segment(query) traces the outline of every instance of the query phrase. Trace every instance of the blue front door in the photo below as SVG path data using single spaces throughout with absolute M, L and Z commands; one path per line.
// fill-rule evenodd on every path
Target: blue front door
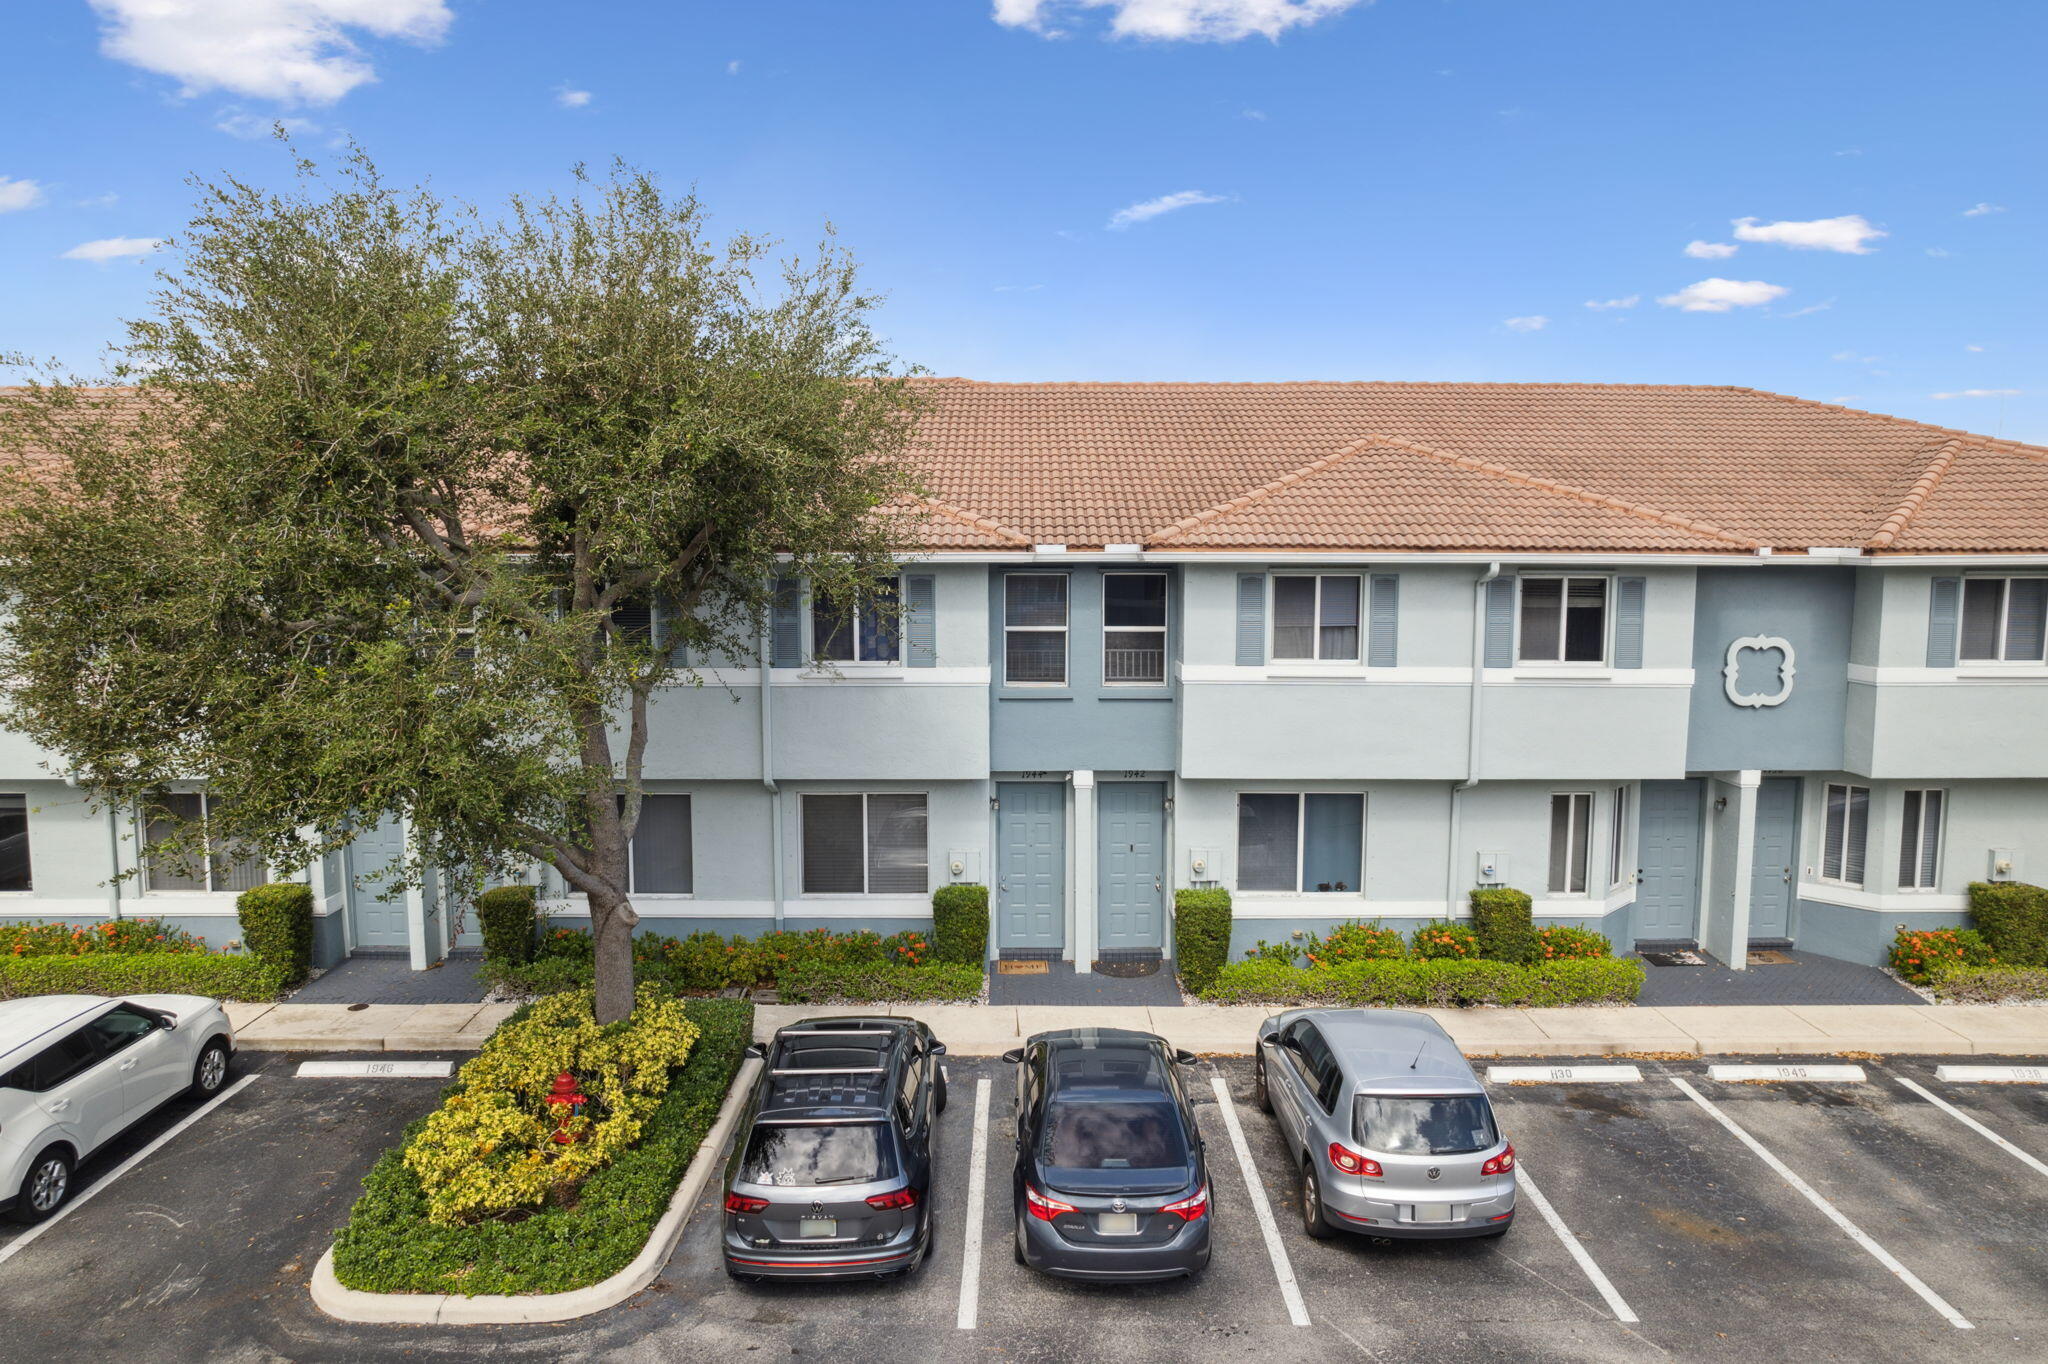
M 1100 949 L 1160 950 L 1163 946 L 1163 894 L 1164 784 L 1145 782 L 1103 783 L 1099 788 L 1099 907 Z
M 997 892 L 998 950 L 1058 951 L 1064 944 L 1064 881 L 1065 787 L 1056 783 L 1000 783 L 997 787 L 997 841 L 999 865 Z
M 353 941 L 356 949 L 404 948 L 409 945 L 405 897 L 380 898 L 390 890 L 390 874 L 405 858 L 405 838 L 401 821 L 389 815 L 377 824 L 363 829 L 346 848 L 344 864 L 352 882 L 348 891 Z
M 1701 785 L 1697 780 L 1647 781 L 1641 784 L 1637 880 L 1632 932 L 1638 940 L 1694 940 L 1696 933 L 1699 878 L 1699 848 Z
M 1797 848 L 1799 779 L 1779 777 L 1763 779 L 1757 794 L 1748 937 L 1752 939 L 1772 939 L 1788 937 Z

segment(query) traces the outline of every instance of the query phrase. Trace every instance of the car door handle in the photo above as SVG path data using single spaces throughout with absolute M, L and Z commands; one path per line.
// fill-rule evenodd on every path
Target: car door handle
M 49 1102 L 48 1108 L 52 1113 L 68 1110 L 71 1102 L 67 1099 L 60 1099 Z

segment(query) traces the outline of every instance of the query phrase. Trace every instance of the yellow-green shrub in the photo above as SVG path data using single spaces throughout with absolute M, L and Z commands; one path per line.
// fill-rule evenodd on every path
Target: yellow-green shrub
M 500 1028 L 458 1074 L 459 1087 L 404 1148 L 404 1164 L 421 1181 L 431 1220 L 445 1225 L 471 1222 L 538 1206 L 558 1190 L 565 1192 L 635 1143 L 698 1035 L 680 1000 L 654 986 L 641 986 L 629 1018 L 605 1027 L 595 1023 L 591 991 L 568 992 L 539 1000 L 525 1016 Z M 582 1117 L 570 1117 L 566 1106 L 547 1101 L 557 1074 L 571 1072 L 589 1102 Z M 561 1144 L 552 1139 L 558 1128 L 578 1138 Z

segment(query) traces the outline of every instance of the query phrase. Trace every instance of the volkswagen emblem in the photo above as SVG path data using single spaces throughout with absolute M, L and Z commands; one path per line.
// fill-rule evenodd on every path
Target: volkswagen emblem
M 811 1205 L 811 1211 L 815 1214 L 822 1214 L 824 1210 L 821 1201 L 813 1201 Z M 1435 1175 L 1433 1171 L 1430 1177 L 1434 1178 Z
M 1121 1198 L 1116 1198 L 1112 1200 L 1111 1208 L 1113 1212 L 1122 1213 L 1128 1209 L 1125 1200 Z
M 1431 1180 L 1436 1180 L 1440 1178 L 1441 1172 L 1440 1167 L 1429 1167 L 1426 1172 L 1426 1177 Z

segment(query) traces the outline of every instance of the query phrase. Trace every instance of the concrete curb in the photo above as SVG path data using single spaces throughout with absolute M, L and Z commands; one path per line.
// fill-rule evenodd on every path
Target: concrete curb
M 334 1275 L 332 1246 L 325 1251 L 313 1271 L 310 1287 L 313 1303 L 329 1317 L 352 1323 L 428 1325 L 514 1324 L 560 1322 L 591 1315 L 625 1301 L 654 1281 L 679 1243 L 694 1205 L 713 1176 L 761 1063 L 753 1057 L 743 1062 L 718 1115 L 643 1249 L 625 1268 L 597 1284 L 560 1293 L 525 1295 L 478 1295 L 377 1293 L 348 1289 Z

